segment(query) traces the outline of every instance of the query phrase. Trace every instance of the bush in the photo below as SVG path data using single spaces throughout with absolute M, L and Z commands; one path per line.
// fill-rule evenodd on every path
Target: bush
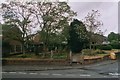
M 110 44 L 111 45 L 113 49 L 120 49 L 120 43 L 117 42 L 116 44 L 115 42 Z
M 63 53 L 59 54 L 54 54 L 53 57 L 55 59 L 66 59 L 67 58 L 67 54 L 66 53 Z
M 92 56 L 96 55 L 95 50 L 85 49 L 83 49 L 82 52 L 84 55 Z
M 98 48 L 101 50 L 112 50 L 112 46 L 110 45 L 102 45 Z
M 107 53 L 101 50 L 95 50 L 85 49 L 81 51 L 84 52 L 84 55 L 93 56 L 94 56 L 98 54 L 105 54 Z M 91 51 L 91 52 L 90 53 L 90 51 Z
M 107 54 L 107 53 L 101 50 L 96 50 L 95 53 L 98 54 Z
M 27 58 L 27 55 L 22 55 L 21 58 Z

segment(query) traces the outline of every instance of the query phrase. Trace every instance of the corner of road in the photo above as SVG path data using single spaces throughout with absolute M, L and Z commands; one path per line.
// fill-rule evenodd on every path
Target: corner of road
M 4 72 L 17 71 L 39 71 L 52 70 L 60 70 L 73 69 L 83 69 L 93 67 L 102 66 L 107 64 L 111 64 L 116 62 L 116 60 L 106 60 L 108 61 L 104 61 L 92 64 L 86 65 L 77 64 L 73 64 L 68 66 L 64 66 L 50 65 L 6 65 L 2 66 L 2 71 Z

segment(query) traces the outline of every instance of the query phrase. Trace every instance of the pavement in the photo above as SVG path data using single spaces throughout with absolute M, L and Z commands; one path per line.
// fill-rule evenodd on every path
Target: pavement
M 104 61 L 92 64 L 87 65 L 83 65 L 74 63 L 72 65 L 66 66 L 60 65 L 62 66 L 52 65 L 8 65 L 2 66 L 2 71 L 8 71 L 6 72 L 13 71 L 38 71 L 51 70 L 59 70 L 72 69 L 79 69 L 92 67 L 96 66 L 100 66 L 108 64 L 111 64 L 115 62 L 117 60 L 106 60 L 108 61 Z

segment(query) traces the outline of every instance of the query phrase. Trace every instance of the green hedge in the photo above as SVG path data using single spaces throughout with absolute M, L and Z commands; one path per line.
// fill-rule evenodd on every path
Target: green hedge
M 82 53 L 84 53 L 84 55 L 86 55 L 91 56 L 96 55 L 95 50 L 91 49 L 93 50 L 88 49 L 84 49 L 83 48 Z
M 115 43 L 117 44 L 109 44 L 111 45 L 113 49 L 120 49 L 120 43 Z
M 94 56 L 98 54 L 107 54 L 107 53 L 103 51 L 98 49 L 96 50 L 90 49 L 92 50 L 88 49 L 84 49 L 81 51 L 85 54 L 83 55 Z
M 97 49 L 104 50 L 112 50 L 112 46 L 110 45 L 97 45 L 97 47 L 96 45 Z

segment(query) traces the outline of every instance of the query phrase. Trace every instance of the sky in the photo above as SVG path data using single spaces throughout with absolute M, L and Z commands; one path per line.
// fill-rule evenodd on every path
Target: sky
M 68 3 L 71 7 L 71 9 L 75 11 L 76 13 L 77 11 L 77 15 L 78 16 L 74 17 L 80 20 L 84 20 L 85 16 L 87 16 L 88 12 L 91 12 L 93 10 L 98 10 L 101 15 L 99 18 L 99 20 L 103 22 L 103 26 L 101 26 L 101 29 L 105 36 L 106 36 L 111 32 L 119 33 L 118 32 L 118 3 L 116 2 L 70 2 Z
M 89 13 L 87 12 L 91 12 L 93 10 L 98 10 L 100 12 L 101 16 L 100 15 L 99 20 L 103 22 L 103 27 L 102 25 L 101 29 L 105 36 L 106 36 L 111 32 L 119 33 L 118 32 L 118 0 L 67 0 L 69 5 L 73 11 L 74 10 L 76 13 L 77 11 L 77 15 L 78 16 L 74 17 L 80 20 L 84 19 L 82 20 L 84 20 L 85 16 Z M 4 2 L 6 0 L 0 0 L 0 3 Z M 59 0 L 62 1 L 67 1 L 65 0 Z M 41 0 L 37 0 L 39 1 Z

